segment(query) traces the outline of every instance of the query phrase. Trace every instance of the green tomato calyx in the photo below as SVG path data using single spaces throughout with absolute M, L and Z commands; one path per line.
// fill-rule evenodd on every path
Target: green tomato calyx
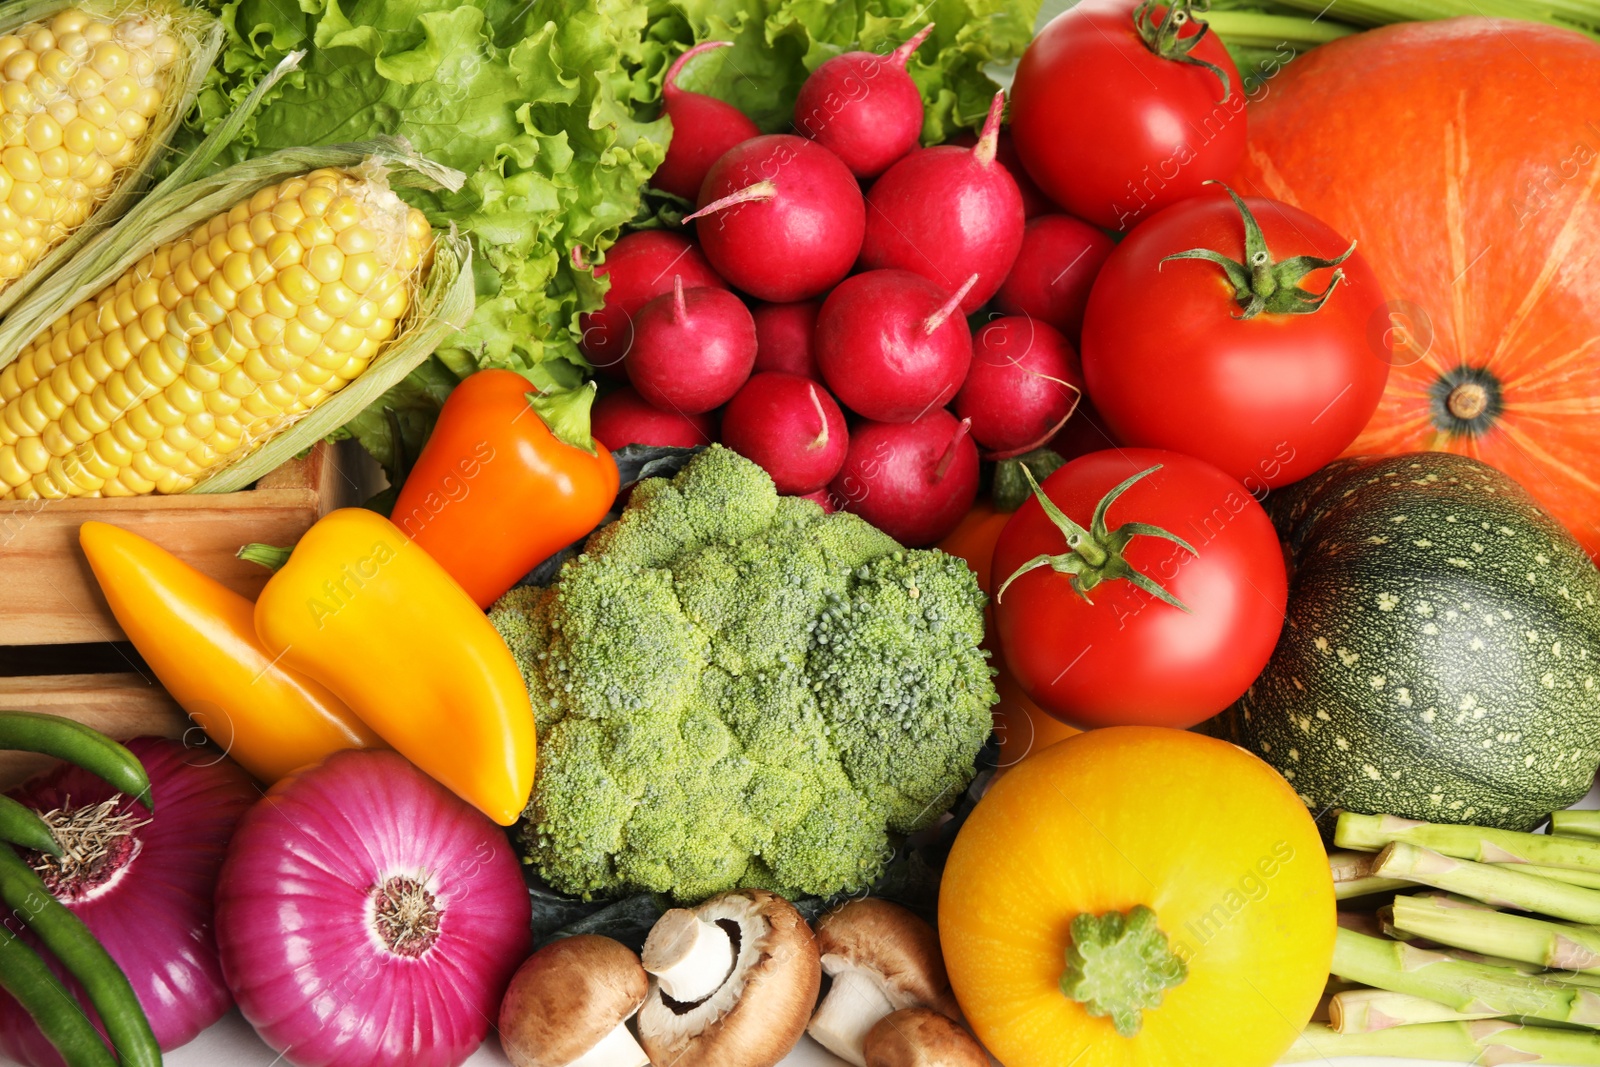
M 1091 605 L 1089 592 L 1105 580 L 1123 579 L 1160 600 L 1187 613 L 1192 613 L 1190 608 L 1152 579 L 1132 567 L 1124 557 L 1124 549 L 1133 538 L 1140 535 L 1158 537 L 1173 542 L 1193 556 L 1199 554 L 1186 540 L 1162 528 L 1142 522 L 1127 522 L 1112 530 L 1107 528 L 1106 515 L 1110 505 L 1137 482 L 1161 469 L 1158 464 L 1128 478 L 1108 492 L 1097 504 L 1088 530 L 1074 522 L 1043 492 L 1027 464 L 1021 464 L 1020 470 L 1047 516 L 1065 537 L 1070 551 L 1056 555 L 1042 554 L 1025 563 L 1007 578 L 996 594 L 996 602 L 1000 601 L 1008 587 L 1023 574 L 1047 566 L 1059 573 L 1070 574 L 1073 590 Z
M 1059 984 L 1064 995 L 1082 1004 L 1090 1016 L 1110 1018 L 1118 1034 L 1128 1039 L 1137 1035 L 1142 1028 L 1143 1012 L 1160 1006 L 1166 991 L 1181 984 L 1187 977 L 1187 964 L 1170 949 L 1167 935 L 1158 927 L 1156 913 L 1142 903 L 1125 912 L 1111 911 L 1098 916 L 1088 913 L 1078 914 L 1071 923 L 1071 943 L 1066 952 L 1066 967 Z
M 1222 267 L 1235 291 L 1235 298 L 1243 310 L 1235 318 L 1248 320 L 1261 313 L 1299 315 L 1316 313 L 1324 305 L 1345 276 L 1343 270 L 1336 270 L 1327 288 L 1318 295 L 1301 288 L 1301 283 L 1311 271 L 1339 267 L 1355 252 L 1355 241 L 1340 255 L 1332 259 L 1303 255 L 1277 261 L 1272 257 L 1260 227 L 1246 203 L 1230 187 L 1219 181 L 1211 180 L 1204 183 L 1220 185 L 1232 199 L 1241 214 L 1245 229 L 1245 262 L 1241 263 L 1211 249 L 1198 248 L 1172 254 L 1161 260 L 1161 266 L 1172 260 L 1204 260 Z
M 1210 31 L 1209 25 L 1196 16 L 1196 12 L 1204 12 L 1209 8 L 1210 0 L 1169 0 L 1164 6 L 1155 0 L 1141 0 L 1133 15 L 1135 25 L 1146 46 L 1160 58 L 1200 67 L 1213 73 L 1222 82 L 1223 94 L 1218 103 L 1225 103 L 1231 98 L 1232 88 L 1227 72 L 1220 67 L 1190 54 Z M 1199 27 L 1198 32 L 1186 35 L 1182 32 L 1191 24 Z M 1159 6 L 1160 18 L 1155 17 Z

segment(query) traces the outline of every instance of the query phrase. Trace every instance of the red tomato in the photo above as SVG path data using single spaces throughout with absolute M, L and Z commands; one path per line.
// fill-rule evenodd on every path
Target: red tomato
M 1006 665 L 1030 698 L 1050 713 L 1076 726 L 1151 725 L 1187 728 L 1223 710 L 1243 693 L 1267 664 L 1282 628 L 1287 592 L 1285 567 L 1275 530 L 1262 508 L 1243 486 L 1206 462 L 1173 452 L 1132 448 L 1097 452 L 1069 462 L 1043 482 L 1042 490 L 1067 516 L 1093 535 L 1091 520 L 1098 503 L 1125 480 L 1158 465 L 1111 503 L 1104 521 L 1110 535 L 1093 538 L 1101 546 L 1126 540 L 1121 559 L 1191 609 L 1186 613 L 1138 587 L 1129 578 L 1107 577 L 1080 594 L 1073 575 L 1044 565 L 1016 576 L 995 603 L 995 622 Z M 1089 551 L 1071 549 L 1036 497 L 1023 505 L 1002 531 L 993 552 L 993 579 L 1000 584 L 1040 556 L 1088 559 Z M 1188 541 L 1194 553 L 1165 538 L 1144 534 L 1118 539 L 1117 530 L 1125 523 L 1151 524 Z
M 1336 268 L 1344 276 L 1320 310 L 1303 314 L 1261 312 L 1249 318 L 1223 266 L 1201 259 L 1161 262 L 1176 253 L 1201 247 L 1241 263 L 1246 257 L 1246 221 L 1225 190 L 1214 189 L 1151 218 L 1117 247 L 1098 275 L 1085 315 L 1081 355 L 1089 395 L 1113 435 L 1124 444 L 1179 450 L 1210 461 L 1257 493 L 1306 477 L 1340 454 L 1365 426 L 1382 396 L 1390 365 L 1388 351 L 1372 339 L 1373 322 L 1387 323 L 1383 292 L 1369 264 L 1356 252 Z M 1332 260 L 1350 248 L 1350 242 L 1307 213 L 1273 200 L 1245 199 L 1275 263 L 1302 254 Z M 1334 268 L 1306 273 L 1299 288 L 1321 295 L 1332 283 Z
M 1174 3 L 1178 24 L 1168 23 L 1168 8 L 1153 8 L 1144 17 L 1144 32 L 1135 18 L 1136 0 L 1087 0 L 1051 21 L 1032 41 L 1020 62 L 1010 96 L 1011 131 L 1024 166 L 1043 192 L 1071 214 L 1101 226 L 1125 232 L 1160 209 L 1200 192 L 1204 180 L 1228 178 L 1243 158 L 1246 141 L 1245 93 L 1236 66 L 1214 33 L 1192 45 L 1201 23 L 1188 17 L 1189 0 Z M 1191 61 L 1172 57 L 1186 53 Z

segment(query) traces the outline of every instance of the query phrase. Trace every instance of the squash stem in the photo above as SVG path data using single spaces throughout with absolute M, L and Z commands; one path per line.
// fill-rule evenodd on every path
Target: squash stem
M 1071 923 L 1072 942 L 1066 953 L 1066 966 L 1059 985 L 1066 996 L 1082 1004 L 1091 1016 L 1110 1017 L 1118 1034 L 1128 1039 L 1141 1032 L 1143 1012 L 1160 1006 L 1166 991 L 1183 983 L 1188 973 L 1184 960 L 1170 949 L 1166 933 L 1159 928 L 1154 910 L 1138 904 L 1127 912 L 1113 911 L 1100 915 L 1081 913 Z

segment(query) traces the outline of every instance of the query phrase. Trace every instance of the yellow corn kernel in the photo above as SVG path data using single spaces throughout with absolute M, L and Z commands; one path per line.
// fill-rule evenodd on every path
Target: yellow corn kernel
M 424 219 L 378 183 L 332 169 L 278 183 L 148 254 L 113 284 L 42 330 L 0 374 L 0 496 L 29 498 L 184 491 L 214 469 L 249 453 L 362 372 L 410 308 L 416 277 L 397 265 L 425 261 L 431 236 Z M 69 152 L 65 143 L 42 152 Z

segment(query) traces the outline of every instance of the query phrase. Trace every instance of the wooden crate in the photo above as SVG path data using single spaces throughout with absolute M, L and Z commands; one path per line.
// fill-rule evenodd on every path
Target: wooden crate
M 78 526 L 88 520 L 104 521 L 138 533 L 238 591 L 254 599 L 270 574 L 262 567 L 235 559 L 235 551 L 248 542 L 291 545 L 321 516 L 334 508 L 359 502 L 363 495 L 350 465 L 349 442 L 335 447 L 321 442 L 303 459 L 290 461 L 260 480 L 253 489 L 232 493 L 50 501 L 0 501 L 0 645 L 42 645 L 124 640 L 77 544 Z

